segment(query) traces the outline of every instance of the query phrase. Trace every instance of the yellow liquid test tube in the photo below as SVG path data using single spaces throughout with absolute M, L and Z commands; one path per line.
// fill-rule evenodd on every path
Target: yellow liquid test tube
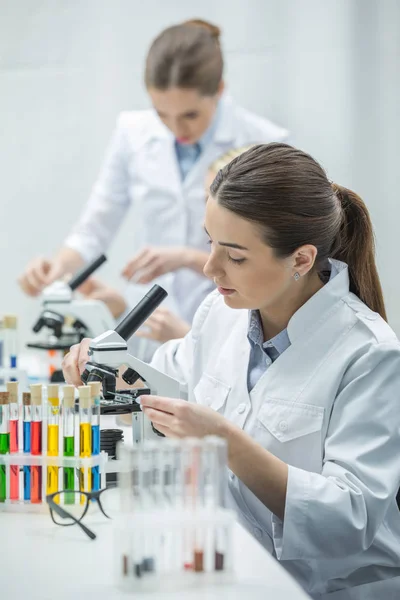
M 91 406 L 92 402 L 90 386 L 78 386 L 79 398 L 79 415 L 80 421 L 79 425 L 80 439 L 80 457 L 83 458 L 90 457 L 92 453 L 91 424 Z M 91 491 L 91 468 L 81 468 L 79 478 L 80 490 L 88 492 Z M 87 501 L 86 500 L 85 496 L 81 495 L 81 504 Z
M 59 455 L 59 416 L 60 412 L 59 401 L 59 385 L 52 384 L 47 386 L 48 396 L 48 413 L 47 436 L 47 452 L 48 456 L 55 457 Z M 49 494 L 59 491 L 59 485 L 58 481 L 59 477 L 59 467 L 55 466 L 51 466 L 47 468 L 47 480 L 46 493 Z

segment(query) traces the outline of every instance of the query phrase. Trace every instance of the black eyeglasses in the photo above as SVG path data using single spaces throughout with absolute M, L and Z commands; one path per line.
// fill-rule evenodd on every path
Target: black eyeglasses
M 79 525 L 84 532 L 92 539 L 96 539 L 96 534 L 83 524 L 82 520 L 87 513 L 91 502 L 96 503 L 105 517 L 111 519 L 115 512 L 115 502 L 111 503 L 109 501 L 113 495 L 104 493 L 116 488 L 115 485 L 97 491 L 87 492 L 76 490 L 77 491 L 64 490 L 53 493 L 46 496 L 46 502 L 48 503 L 51 517 L 55 524 L 63 526 Z

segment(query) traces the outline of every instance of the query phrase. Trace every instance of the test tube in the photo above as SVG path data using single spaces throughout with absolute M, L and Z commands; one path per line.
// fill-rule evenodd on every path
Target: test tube
M 75 387 L 72 385 L 65 385 L 63 388 L 63 455 L 67 457 L 74 457 L 75 453 Z M 63 480 L 63 486 L 65 491 L 74 491 L 75 487 L 74 480 L 74 467 L 64 467 Z M 64 494 L 64 500 L 65 504 L 73 504 L 75 500 L 75 493 L 70 494 Z
M 154 486 L 154 465 L 157 455 L 157 442 L 148 441 L 141 447 L 141 463 L 139 487 L 141 494 L 141 504 L 144 509 L 156 508 L 156 500 Z M 155 572 L 156 566 L 154 551 L 154 539 L 143 529 L 143 555 L 141 569 L 143 573 L 151 573 Z
M 19 436 L 19 418 L 18 395 L 18 382 L 7 382 L 7 390 L 9 394 L 9 410 L 10 444 L 10 453 L 18 453 L 19 449 L 19 444 L 18 440 Z M 10 500 L 19 500 L 19 465 L 10 465 Z
M 59 416 L 60 412 L 59 401 L 59 386 L 55 384 L 51 384 L 47 386 L 48 396 L 47 419 L 47 452 L 48 456 L 55 457 L 59 455 Z M 59 491 L 58 480 L 58 466 L 49 466 L 47 469 L 47 484 L 46 493 L 49 494 Z
M 10 436 L 9 435 L 9 392 L 0 392 L 0 454 L 7 454 L 9 451 Z M 7 488 L 6 473 L 6 464 L 0 464 L 0 502 L 4 502 L 6 499 Z
M 193 530 L 192 523 L 189 517 L 197 507 L 197 480 L 198 476 L 197 463 L 195 459 L 199 441 L 194 438 L 187 438 L 182 440 L 181 455 L 181 479 L 183 506 L 184 513 L 187 519 L 187 524 L 183 529 L 183 567 L 185 571 L 189 571 L 194 570 L 196 566 L 198 570 L 201 565 L 201 551 L 196 542 L 195 531 Z M 197 564 L 195 565 L 195 560 L 197 560 Z
M 204 438 L 205 448 L 204 459 L 205 457 L 205 470 L 208 471 L 207 484 L 207 497 L 206 501 L 212 510 L 224 507 L 225 503 L 226 470 L 227 458 L 227 445 L 226 440 L 216 436 L 208 436 Z M 215 571 L 220 571 L 225 569 L 225 555 L 227 551 L 227 535 L 225 527 L 216 527 L 213 533 L 214 541 L 214 567 Z
M 17 336 L 17 317 L 14 315 L 5 315 L 3 319 L 3 323 L 5 335 L 5 349 L 7 354 L 8 360 L 8 366 L 11 368 L 17 368 L 17 355 L 18 351 Z M 15 381 L 14 377 L 10 381 Z
M 91 429 L 92 441 L 92 455 L 100 455 L 100 402 L 101 382 L 89 382 L 88 385 L 91 389 L 92 403 Z M 91 471 L 92 477 L 92 490 L 97 492 L 100 488 L 100 466 L 94 466 Z
M 80 457 L 83 458 L 90 457 L 92 449 L 91 432 L 91 388 L 87 386 L 78 386 L 79 398 L 79 410 L 80 450 Z M 80 468 L 80 491 L 91 491 L 91 474 L 88 468 Z M 85 503 L 85 497 L 81 495 L 81 503 Z
M 31 451 L 31 413 L 32 415 L 31 406 L 31 394 L 25 391 L 23 394 L 23 452 L 29 454 Z M 31 467 L 26 465 L 23 467 L 24 481 L 24 501 L 30 500 L 31 496 Z
M 30 386 L 31 394 L 31 402 L 32 406 L 31 419 L 31 455 L 42 455 L 42 384 L 33 384 Z M 32 465 L 31 470 L 31 503 L 40 503 L 42 500 L 42 466 Z
M 181 469 L 181 442 L 175 439 L 165 438 L 160 444 L 162 466 L 161 471 L 162 496 L 161 503 L 163 508 L 174 513 L 182 514 L 183 508 L 183 503 L 181 479 L 182 474 Z M 164 572 L 181 572 L 183 561 L 182 553 L 183 545 L 182 535 L 179 534 L 182 530 L 178 528 L 178 534 L 176 525 L 169 522 L 164 529 L 164 539 L 160 569 Z

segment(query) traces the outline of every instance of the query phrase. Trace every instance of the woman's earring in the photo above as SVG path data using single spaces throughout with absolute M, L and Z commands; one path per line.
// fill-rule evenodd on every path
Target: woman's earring
M 297 281 L 300 279 L 300 274 L 297 272 L 295 272 L 294 276 L 294 280 Z

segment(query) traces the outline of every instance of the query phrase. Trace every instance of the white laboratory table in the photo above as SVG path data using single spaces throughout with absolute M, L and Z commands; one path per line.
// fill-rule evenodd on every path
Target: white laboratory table
M 307 596 L 279 564 L 264 549 L 257 541 L 238 524 L 234 527 L 234 579 L 231 584 L 215 585 L 177 592 L 130 594 L 119 590 L 114 582 L 113 545 L 113 523 L 99 514 L 85 516 L 85 522 L 97 533 L 97 540 L 91 541 L 78 526 L 62 527 L 55 525 L 47 512 L 36 514 L 28 513 L 0 512 L 0 596 L 2 600 L 20 600 L 25 597 L 34 600 L 125 600 L 131 597 L 137 600 L 168 600 L 242 600 L 246 597 L 252 600 L 307 600 Z

